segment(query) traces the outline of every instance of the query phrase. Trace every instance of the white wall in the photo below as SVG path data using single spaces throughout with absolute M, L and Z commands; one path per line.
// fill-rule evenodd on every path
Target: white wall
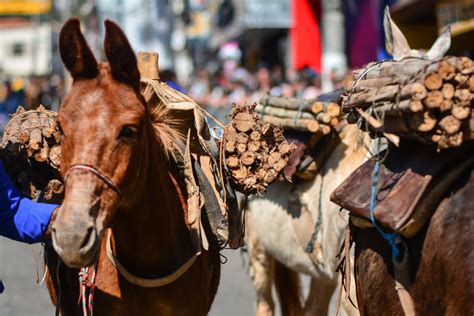
M 51 69 L 52 40 L 51 25 L 46 24 L 28 26 L 14 27 L 8 27 L 0 28 L 0 72 L 14 77 L 36 75 L 46 75 L 50 73 Z M 15 55 L 14 51 L 14 47 L 21 48 Z

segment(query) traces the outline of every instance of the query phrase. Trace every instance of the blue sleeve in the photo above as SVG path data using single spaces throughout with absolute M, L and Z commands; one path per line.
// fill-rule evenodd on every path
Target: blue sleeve
M 0 234 L 11 239 L 27 243 L 31 243 L 42 242 L 44 234 L 46 231 L 52 214 L 57 205 L 41 203 L 35 203 L 29 199 L 21 195 L 20 191 L 13 185 L 8 175 L 5 171 L 0 161 Z

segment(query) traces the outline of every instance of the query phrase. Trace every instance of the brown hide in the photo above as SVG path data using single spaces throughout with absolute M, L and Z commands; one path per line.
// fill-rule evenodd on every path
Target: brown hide
M 474 311 L 474 219 L 473 215 L 474 203 L 472 196 L 474 192 L 474 172 L 471 168 L 458 182 L 451 192 L 439 205 L 427 226 L 413 238 L 406 241 L 409 250 L 410 260 L 410 271 L 412 282 L 408 287 L 416 308 L 417 315 L 472 315 Z M 358 303 L 361 315 L 404 315 L 394 287 L 393 268 L 390 249 L 387 243 L 375 229 L 367 229 L 352 227 L 355 244 L 355 272 Z

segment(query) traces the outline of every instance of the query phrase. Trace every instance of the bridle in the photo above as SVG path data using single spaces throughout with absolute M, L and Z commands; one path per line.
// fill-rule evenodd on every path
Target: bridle
M 172 273 L 166 276 L 158 278 L 145 278 L 139 277 L 131 273 L 122 265 L 114 254 L 111 245 L 112 232 L 110 228 L 107 235 L 106 251 L 108 259 L 112 264 L 126 280 L 135 285 L 142 287 L 160 287 L 172 283 L 181 277 L 193 264 L 201 253 L 200 248 L 187 260 Z M 119 200 L 123 198 L 123 193 L 112 179 L 97 168 L 91 165 L 78 163 L 70 165 L 65 174 L 64 179 L 64 183 L 65 185 L 73 170 L 81 170 L 90 172 L 101 180 L 119 196 Z M 92 312 L 93 292 L 95 276 L 95 267 L 93 268 L 92 285 L 88 298 L 89 302 L 86 302 L 86 282 L 81 281 L 82 291 L 82 299 L 84 314 L 86 316 L 92 316 Z M 90 272 L 88 268 L 82 268 L 80 274 L 80 279 L 83 280 L 85 275 L 87 276 Z M 140 156 L 139 166 L 141 166 L 143 157 L 143 151 Z
M 100 179 L 118 195 L 121 200 L 122 196 L 122 192 L 112 179 L 95 167 L 87 164 L 74 164 L 70 166 L 69 167 L 64 177 L 64 184 L 66 185 L 67 180 L 69 177 L 72 171 L 77 170 L 82 170 L 90 172 Z
M 83 316 L 93 316 L 93 303 L 95 284 L 96 270 L 97 262 L 91 267 L 81 268 L 79 273 L 80 293 L 80 297 L 82 304 Z M 91 165 L 78 163 L 70 165 L 63 178 L 64 185 L 66 185 L 67 181 L 70 176 L 72 171 L 77 170 L 82 170 L 91 173 L 97 177 L 118 195 L 120 201 L 123 196 L 122 192 L 120 189 L 110 177 L 106 175 L 97 168 Z

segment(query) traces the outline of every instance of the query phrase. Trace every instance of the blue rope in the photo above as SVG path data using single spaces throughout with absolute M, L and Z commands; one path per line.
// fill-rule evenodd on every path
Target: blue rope
M 376 160 L 373 174 L 371 191 L 370 212 L 370 217 L 371 221 L 374 226 L 382 236 L 389 244 L 391 248 L 392 256 L 398 260 L 400 257 L 400 252 L 399 248 L 397 244 L 397 239 L 399 239 L 399 234 L 385 232 L 380 228 L 376 222 L 374 213 L 375 207 L 375 202 L 377 187 L 380 166 L 378 160 Z

